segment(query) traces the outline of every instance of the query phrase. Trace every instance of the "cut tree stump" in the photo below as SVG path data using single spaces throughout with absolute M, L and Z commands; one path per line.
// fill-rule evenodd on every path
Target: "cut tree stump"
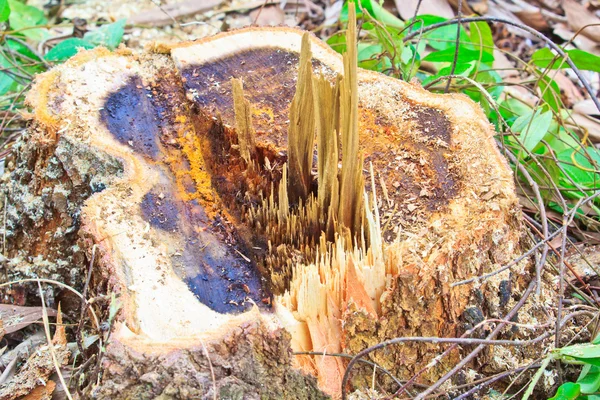
M 56 279 L 81 288 L 92 247 L 96 246 L 95 282 L 105 281 L 123 305 L 104 358 L 102 380 L 94 395 L 99 398 L 232 398 L 313 399 L 339 395 L 346 359 L 292 354 L 292 350 L 353 354 L 382 340 L 400 336 L 457 337 L 485 318 L 501 318 L 515 304 L 529 279 L 530 268 L 526 261 L 478 285 L 449 286 L 454 282 L 489 272 L 519 256 L 522 246 L 521 216 L 511 171 L 494 143 L 494 131 L 479 107 L 463 95 L 433 95 L 420 87 L 365 70 L 344 76 L 343 58 L 313 36 L 308 36 L 313 61 L 305 65 L 304 97 L 298 96 L 298 104 L 313 104 L 318 126 L 337 126 L 339 143 L 313 161 L 313 138 L 309 145 L 307 190 L 311 196 L 297 199 L 286 193 L 297 189 L 293 164 L 287 172 L 290 107 L 296 91 L 303 32 L 286 28 L 247 28 L 176 46 L 157 45 L 138 55 L 126 49 L 83 51 L 69 61 L 37 77 L 27 100 L 33 109 L 31 126 L 9 162 L 7 235 L 11 277 L 39 276 Z M 391 347 L 371 355 L 371 359 L 404 380 L 426 366 L 440 351 L 440 345 L 420 343 Z M 518 350 L 493 349 L 471 362 L 471 368 L 501 371 L 531 356 Z M 431 382 L 447 372 L 468 349 L 457 349 L 419 377 L 421 383 Z M 349 224 L 340 225 L 350 212 L 342 205 L 331 212 L 335 197 L 350 183 L 358 185 Z M 371 387 L 372 367 L 363 364 L 353 371 L 351 385 L 356 388 Z M 348 180 L 336 172 L 340 161 L 357 164 L 358 174 Z M 542 305 L 528 304 L 520 314 L 520 323 L 543 314 Z M 310 168 L 330 183 L 334 199 L 319 197 L 323 187 Z M 243 89 L 234 100 L 232 77 L 242 80 Z M 382 387 L 395 390 L 392 380 L 378 375 Z M 358 148 L 351 150 L 355 117 Z M 338 104 L 349 125 L 336 119 Z M 324 92 L 332 104 L 319 99 Z

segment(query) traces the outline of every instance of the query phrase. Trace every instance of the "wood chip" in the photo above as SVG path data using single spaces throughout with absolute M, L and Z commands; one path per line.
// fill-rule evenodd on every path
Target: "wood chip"
M 56 385 L 54 381 L 50 380 L 45 384 L 47 385 L 42 385 L 38 386 L 34 389 L 27 395 L 21 398 L 21 400 L 50 400 L 55 389 Z

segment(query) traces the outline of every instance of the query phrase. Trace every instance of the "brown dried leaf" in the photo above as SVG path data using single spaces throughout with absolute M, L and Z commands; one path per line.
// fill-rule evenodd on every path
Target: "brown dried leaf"
M 550 76 L 554 79 L 558 85 L 560 89 L 562 98 L 566 108 L 570 108 L 576 103 L 584 100 L 584 96 L 583 96 L 579 87 L 568 77 L 567 77 L 563 71 L 558 71 Z
M 520 10 L 520 8 L 508 3 L 499 1 L 489 2 L 488 12 L 486 13 L 486 17 L 493 17 L 505 19 L 518 23 L 525 24 L 522 20 L 514 14 L 513 10 Z M 520 28 L 509 25 L 504 25 L 505 29 L 509 32 L 520 37 L 534 39 L 534 36 L 529 33 L 524 31 Z
M 600 143 L 600 112 L 594 103 L 590 98 L 579 102 L 574 105 L 573 108 L 572 118 L 583 130 L 582 134 L 587 136 L 594 143 Z
M 593 143 L 600 143 L 600 121 L 592 116 L 581 114 L 574 112 L 571 116 L 572 120 L 574 120 L 575 124 L 570 123 L 573 121 L 567 121 L 567 125 L 575 127 L 576 125 L 583 130 L 582 135 L 585 136 L 587 135 L 588 139 Z
M 454 13 L 447 0 L 429 0 L 422 2 L 417 15 L 423 15 L 428 14 L 437 15 L 446 18 L 454 18 Z M 415 15 L 415 11 L 419 0 L 395 0 L 395 4 L 402 19 L 406 20 L 411 18 Z
M 564 0 L 563 7 L 567 17 L 568 23 L 572 30 L 576 32 L 586 25 L 593 24 L 600 24 L 600 19 L 597 17 L 585 7 L 574 0 Z M 597 42 L 600 42 L 600 26 L 591 26 L 584 29 L 581 34 Z
M 600 47 L 597 42 L 581 34 L 576 36 L 575 39 L 572 40 L 575 34 L 569 27 L 566 23 L 557 23 L 553 28 L 553 33 L 558 36 L 562 39 L 566 41 L 572 41 L 572 43 L 580 49 L 600 56 Z
M 488 1 L 486 0 L 481 0 L 479 1 L 473 1 L 468 3 L 472 10 L 476 13 L 480 15 L 483 15 L 487 13 L 488 9 Z
M 468 2 L 463 0 L 459 1 L 462 1 L 461 7 L 461 11 L 463 15 L 470 15 L 474 13 Z M 454 10 L 458 10 L 458 6 L 459 0 L 455 0 L 447 0 Z M 425 3 L 425 1 L 422 2 Z
M 283 24 L 285 19 L 285 12 L 278 6 L 274 5 L 256 9 L 252 11 L 249 15 L 254 24 L 261 26 L 275 26 Z
M 42 307 L 26 307 L 4 304 L 0 304 L 0 317 L 4 322 L 4 328 L 6 335 L 17 331 L 37 321 L 42 318 Z M 52 309 L 48 309 L 48 316 L 56 316 L 56 311 Z
M 548 25 L 546 17 L 543 16 L 539 10 L 518 10 L 513 13 L 527 25 L 537 30 L 542 31 L 549 29 L 549 25 Z
M 592 99 L 588 99 L 580 101 L 573 106 L 573 111 L 577 113 L 582 115 L 595 116 L 596 118 L 600 118 L 600 112 L 594 103 Z
M 161 6 L 161 8 L 156 7 L 150 10 L 139 13 L 128 19 L 129 23 L 137 25 L 147 25 L 160 26 L 172 24 L 174 19 L 189 15 L 198 14 L 212 9 L 225 2 L 222 0 L 204 0 L 200 1 L 194 0 L 187 0 L 189 1 L 177 2 Z
M 494 58 L 493 67 L 499 75 L 503 78 L 511 77 L 515 78 L 519 76 L 519 71 L 515 67 L 515 66 L 508 58 L 504 53 L 497 49 L 494 49 Z

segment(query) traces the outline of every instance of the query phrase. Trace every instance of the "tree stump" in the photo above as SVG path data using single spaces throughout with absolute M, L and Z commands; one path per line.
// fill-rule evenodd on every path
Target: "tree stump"
M 522 292 L 528 268 L 525 262 L 481 284 L 451 287 L 452 282 L 489 272 L 509 262 L 521 252 L 521 219 L 511 171 L 495 145 L 492 128 L 480 108 L 464 95 L 434 95 L 418 86 L 363 69 L 346 76 L 343 58 L 313 36 L 307 37 L 313 55 L 302 65 L 302 31 L 285 28 L 248 28 L 173 46 L 157 45 L 138 55 L 122 48 L 113 53 L 100 49 L 85 51 L 38 77 L 27 101 L 33 109 L 32 124 L 9 164 L 7 238 L 12 276 L 43 276 L 81 287 L 92 248 L 96 247 L 95 281 L 103 281 L 119 296 L 122 307 L 108 346 L 97 398 L 154 398 L 159 395 L 181 398 L 304 398 L 338 397 L 346 359 L 292 354 L 292 350 L 353 354 L 382 340 L 399 336 L 455 337 L 487 317 L 502 317 Z M 436 344 L 408 344 L 372 354 L 372 359 L 405 380 L 427 365 L 440 349 Z M 314 120 L 311 133 L 330 123 L 341 146 L 312 139 L 298 157 L 304 161 L 303 177 L 296 176 L 288 146 L 289 122 Z M 359 185 L 351 214 L 343 204 L 330 213 L 333 198 L 320 196 L 328 178 L 334 199 L 348 182 Z M 458 349 L 418 378 L 423 384 L 436 379 L 451 368 L 464 350 Z M 353 372 L 353 386 L 370 385 L 372 367 L 364 366 Z M 490 356 L 486 367 L 516 362 L 507 351 Z M 344 180 L 344 165 L 354 163 L 359 174 Z M 304 90 L 293 107 L 298 80 L 302 79 Z M 235 96 L 233 78 L 241 79 L 244 89 Z M 309 197 L 290 193 L 304 183 Z M 313 160 L 313 147 L 330 149 Z M 352 222 L 341 229 L 333 228 L 349 215 Z M 356 139 L 349 134 L 356 121 Z M 542 312 L 533 306 L 527 312 Z

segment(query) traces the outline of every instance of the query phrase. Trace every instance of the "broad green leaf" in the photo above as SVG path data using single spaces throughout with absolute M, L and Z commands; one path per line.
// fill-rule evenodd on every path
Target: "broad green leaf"
M 454 73 L 454 75 L 468 76 L 471 71 L 472 71 L 474 67 L 473 62 L 469 62 L 471 63 L 457 64 Z M 452 72 L 451 67 L 450 65 L 439 70 L 438 74 L 436 75 L 443 76 L 448 75 Z
M 423 34 L 423 38 L 427 39 L 430 46 L 437 50 L 444 50 L 450 48 L 454 48 L 457 36 L 457 25 L 447 25 Z M 407 26 L 413 22 L 415 22 L 411 27 L 411 32 L 418 32 L 423 27 L 436 24 L 448 20 L 442 17 L 431 15 L 420 15 L 406 22 Z M 472 48 L 469 38 L 465 29 L 461 25 L 460 30 L 460 43 L 464 46 Z
M 579 49 L 573 49 L 566 52 L 568 56 L 579 69 L 592 71 L 596 72 L 600 72 L 600 57 L 598 56 Z
M 421 42 L 417 48 L 411 43 L 409 43 L 403 47 L 401 57 L 401 62 L 400 62 L 403 75 L 403 80 L 410 81 L 418 72 L 420 66 L 421 60 L 420 54 L 426 45 L 424 42 Z
M 378 21 L 387 26 L 403 29 L 404 23 L 398 18 L 381 6 L 377 1 L 373 0 L 362 0 L 361 3 L 366 3 L 370 5 L 369 14 Z
M 551 135 L 545 139 L 549 142 L 548 143 L 555 153 L 560 153 L 566 150 L 571 150 L 580 148 L 581 142 L 579 138 L 574 133 L 567 131 L 564 127 L 560 126 L 558 128 L 558 133 L 555 135 Z
M 383 45 L 379 44 L 361 43 L 363 42 L 357 44 L 357 56 L 359 61 L 364 60 L 370 59 L 375 57 L 383 52 Z
M 390 59 L 394 57 L 393 61 L 396 65 L 400 57 L 404 44 L 401 40 L 395 40 L 393 39 L 399 35 L 397 33 L 390 35 L 389 29 L 383 29 L 378 25 L 373 31 L 377 39 L 378 43 L 380 43 Z M 395 30 L 394 28 L 390 28 L 390 29 Z
M 593 344 L 600 344 L 600 331 L 592 341 Z
M 467 76 L 472 71 L 474 62 L 470 62 L 472 63 L 457 64 L 453 75 L 458 75 Z M 429 77 L 422 82 L 423 87 L 424 86 L 437 79 L 443 76 L 450 75 L 451 71 L 451 66 L 447 66 L 439 70 L 437 74 Z M 465 81 L 460 81 L 463 82 Z
M 541 92 L 543 100 L 556 112 L 560 112 L 562 103 L 560 95 L 560 89 L 558 85 L 554 80 L 547 76 L 545 76 L 539 79 L 539 88 Z
M 105 25 L 93 31 L 88 32 L 84 35 L 83 39 L 94 45 L 101 45 L 113 50 L 120 44 L 124 33 L 124 28 L 126 23 L 126 19 L 121 19 L 113 23 Z
M 358 52 L 357 56 L 358 60 L 358 66 L 367 69 L 377 71 L 382 71 L 390 66 L 389 58 L 385 57 L 379 57 L 384 51 L 382 44 L 358 43 Z
M 366 31 L 370 31 L 374 29 L 375 29 L 376 25 L 374 23 L 370 22 L 364 22 L 361 27 L 362 27 L 362 29 Z
M 357 14 L 357 18 L 360 17 L 363 8 L 370 16 L 386 26 L 402 29 L 404 27 L 404 23 L 398 18 L 381 6 L 377 0 L 360 0 L 354 2 Z M 340 16 L 340 20 L 345 23 L 348 21 L 348 6 L 349 2 L 346 2 L 343 7 Z
M 514 132 L 520 134 L 520 139 L 526 149 L 532 151 L 544 137 L 548 131 L 552 120 L 552 113 L 549 111 L 542 113 L 540 108 L 534 114 L 533 112 L 520 116 L 513 124 L 511 128 Z
M 582 369 L 581 373 L 577 381 L 580 386 L 581 393 L 588 394 L 595 393 L 600 386 L 600 368 L 594 365 L 586 364 Z
M 520 116 L 531 112 L 531 107 L 516 99 L 512 98 L 508 98 L 499 104 L 499 110 L 501 115 L 510 125 Z
M 580 359 L 587 359 L 600 358 L 600 345 L 596 345 L 588 343 L 583 344 L 579 344 L 561 348 L 553 350 L 553 352 L 562 356 L 568 356 Z
M 29 58 L 40 62 L 40 58 L 26 46 L 10 38 L 7 38 L 6 43 L 8 47 Z
M 402 51 L 401 56 L 401 62 L 405 64 L 409 64 L 412 63 L 413 57 L 413 46 L 405 46 Z
M 3 71 L 0 75 L 0 96 L 5 94 L 8 92 L 16 90 L 20 83 L 9 73 Z M 9 61 L 3 53 L 0 53 L 0 68 L 6 69 L 10 69 L 10 72 L 14 70 L 13 64 Z
M 464 46 L 459 46 L 457 58 L 457 63 L 466 63 L 479 60 L 481 55 L 481 61 L 485 63 L 492 62 L 494 59 L 492 55 L 488 53 L 484 53 L 480 54 L 480 52 L 476 50 L 470 49 Z M 422 61 L 437 62 L 454 62 L 455 56 L 455 47 L 447 48 L 446 49 L 430 53 Z
M 554 53 L 550 49 L 546 48 L 541 48 L 533 53 L 531 59 L 532 63 L 537 66 L 544 68 L 546 68 L 552 63 L 560 59 L 560 56 L 556 57 Z
M 80 48 L 86 49 L 90 49 L 96 46 L 83 39 L 77 38 L 70 38 L 64 40 L 60 42 L 54 47 L 45 55 L 45 59 L 49 61 L 64 61 L 73 56 L 77 53 Z
M 0 22 L 4 22 L 8 20 L 10 13 L 10 7 L 8 3 L 8 0 L 0 0 Z
M 471 78 L 477 82 L 483 85 L 494 100 L 498 100 L 504 89 L 504 86 L 500 84 L 503 82 L 502 77 L 494 70 L 485 65 L 480 65 L 477 73 L 472 75 Z M 468 89 L 464 92 L 470 96 L 469 92 L 475 91 L 479 94 L 479 89 L 474 89 L 472 90 Z M 486 87 L 485 83 L 486 84 L 491 84 Z M 478 99 L 474 99 L 475 101 L 479 101 Z
M 480 52 L 487 53 L 493 56 L 494 44 L 493 38 L 491 30 L 489 26 L 486 22 L 481 21 L 479 22 L 473 22 L 469 24 L 469 28 L 471 41 L 473 43 L 474 49 Z
M 16 30 L 20 33 L 29 38 L 36 41 L 40 41 L 49 36 L 47 29 L 43 28 L 30 28 L 37 26 L 46 24 L 47 20 L 42 10 L 32 6 L 27 5 L 17 0 L 7 0 L 11 10 L 9 17 L 10 26 L 12 30 Z
M 548 400 L 576 400 L 580 394 L 580 389 L 579 385 L 571 382 L 566 382 L 560 386 L 557 390 L 556 395 Z
M 595 171 L 600 171 L 600 156 L 595 148 L 591 148 L 577 150 L 569 149 L 557 154 L 557 158 L 561 163 L 561 167 L 570 178 L 579 185 L 587 189 L 595 189 L 600 187 L 600 175 Z M 584 358 L 600 358 L 600 345 L 577 345 L 571 346 L 561 349 L 559 354 L 574 357 L 583 358 L 581 354 L 588 355 L 592 355 Z M 574 186 L 567 177 L 561 177 L 560 184 L 565 187 L 574 188 Z
M 327 39 L 327 43 L 332 49 L 341 54 L 345 53 L 347 48 L 346 43 L 346 39 L 345 32 L 337 32 Z
M 572 49 L 565 52 L 568 56 L 579 69 L 592 71 L 596 72 L 600 72 L 600 57 L 596 55 L 589 53 L 579 49 Z M 534 65 L 544 68 L 556 69 L 560 68 L 562 69 L 571 67 L 559 56 L 557 57 L 549 48 L 543 48 L 538 50 L 533 54 L 531 59 Z

